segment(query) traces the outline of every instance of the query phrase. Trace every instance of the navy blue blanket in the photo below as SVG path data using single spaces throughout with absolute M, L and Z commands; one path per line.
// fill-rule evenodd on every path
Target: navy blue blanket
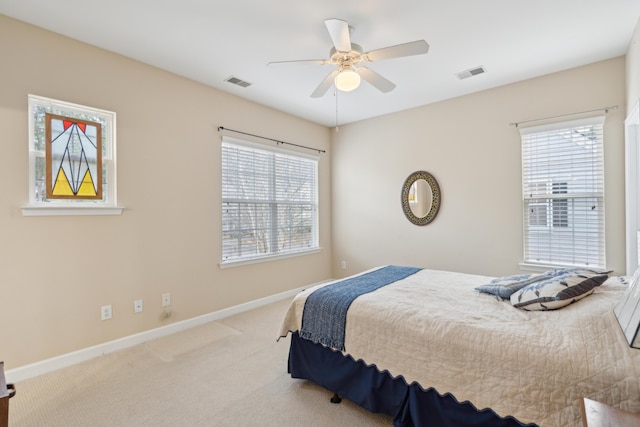
M 302 326 L 299 334 L 302 338 L 336 349 L 344 351 L 345 328 L 347 311 L 353 301 L 359 296 L 376 290 L 382 287 L 407 277 L 421 270 L 421 268 L 393 266 L 387 266 L 377 270 L 344 280 L 318 289 L 311 293 L 306 299 L 302 319 Z

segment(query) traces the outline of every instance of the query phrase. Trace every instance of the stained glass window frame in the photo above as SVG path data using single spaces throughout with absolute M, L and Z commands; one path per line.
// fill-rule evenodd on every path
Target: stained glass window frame
M 117 215 L 122 213 L 123 208 L 118 206 L 117 199 L 116 150 L 116 112 L 91 107 L 29 94 L 28 96 L 29 146 L 29 203 L 22 207 L 23 216 L 71 215 Z M 47 114 L 64 117 L 76 122 L 89 122 L 100 123 L 101 127 L 101 162 L 102 170 L 100 179 L 102 190 L 99 198 L 78 197 L 62 198 L 51 198 L 46 195 L 46 173 L 47 163 L 45 118 Z
M 45 113 L 45 120 L 46 198 L 50 200 L 57 199 L 102 200 L 102 177 L 103 173 L 102 154 L 102 127 L 101 123 L 48 113 Z M 95 150 L 95 164 L 92 169 L 90 164 L 94 155 L 84 153 L 91 150 Z M 86 130 L 95 129 L 95 134 L 93 138 Z M 59 121 L 62 125 L 62 129 L 58 131 Z M 54 149 L 56 143 L 60 148 Z M 58 158 L 60 150 L 63 154 Z M 89 187 L 88 191 L 82 190 Z M 59 187 L 65 190 L 56 189 Z

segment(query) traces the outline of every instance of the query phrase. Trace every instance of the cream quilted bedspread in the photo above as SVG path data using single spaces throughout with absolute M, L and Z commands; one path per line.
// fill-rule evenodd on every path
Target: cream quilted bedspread
M 424 388 L 433 387 L 440 393 L 450 392 L 460 401 L 469 400 L 479 409 L 489 407 L 502 416 L 512 415 L 524 423 L 534 422 L 542 426 L 581 426 L 581 399 L 585 397 L 633 412 L 640 412 L 640 349 L 629 348 L 612 310 L 627 287 L 612 278 L 601 286 L 591 296 L 559 310 L 543 312 L 529 312 L 514 308 L 509 303 L 487 294 L 479 294 L 474 288 L 489 281 L 490 277 L 431 270 L 422 270 L 414 275 L 356 299 L 348 310 L 345 337 L 345 353 L 397 376 L 402 375 L 408 383 L 417 382 Z M 300 330 L 305 300 L 309 294 L 323 284 L 306 290 L 297 295 L 285 316 L 279 336 Z

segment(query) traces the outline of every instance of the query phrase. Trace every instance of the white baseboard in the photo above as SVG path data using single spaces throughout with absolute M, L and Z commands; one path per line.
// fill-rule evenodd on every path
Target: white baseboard
M 65 354 L 5 371 L 6 382 L 15 383 L 62 368 L 110 353 L 191 328 L 247 311 L 294 296 L 306 287 L 295 289 L 266 297 L 217 311 L 146 331 Z

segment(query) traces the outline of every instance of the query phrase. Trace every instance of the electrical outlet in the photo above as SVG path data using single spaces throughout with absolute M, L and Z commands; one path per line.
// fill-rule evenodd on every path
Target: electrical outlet
M 112 318 L 112 305 L 106 305 L 101 307 L 101 320 L 108 320 Z
M 341 267 L 342 269 L 346 269 L 347 268 L 347 264 L 346 261 L 342 260 L 344 261 L 341 261 Z
M 139 313 L 143 311 L 143 300 L 135 300 L 134 303 L 134 313 Z
M 162 294 L 162 307 L 166 307 L 170 306 L 171 302 L 171 298 L 170 293 L 166 293 Z

